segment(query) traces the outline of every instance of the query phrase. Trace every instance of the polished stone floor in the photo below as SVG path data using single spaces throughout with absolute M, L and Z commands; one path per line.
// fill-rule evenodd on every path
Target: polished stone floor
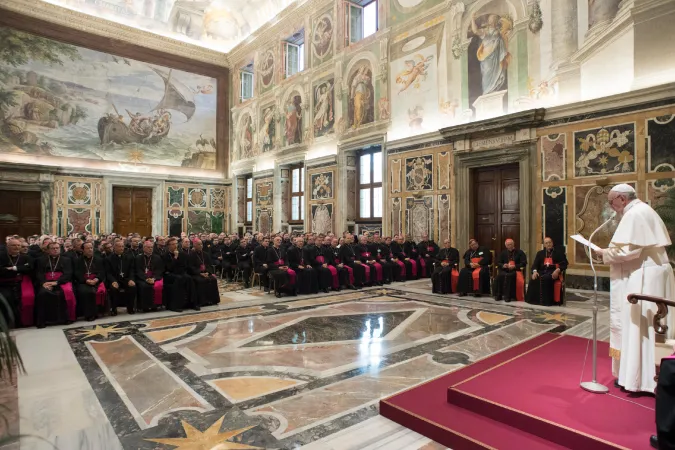
M 436 449 L 445 448 L 378 415 L 379 400 L 546 332 L 590 336 L 591 298 L 587 292 L 568 292 L 568 307 L 536 307 L 521 303 L 496 303 L 492 299 L 431 295 L 429 281 L 417 281 L 380 288 L 277 299 L 255 288 L 243 290 L 240 285 L 221 285 L 221 305 L 197 312 L 179 314 L 164 312 L 142 315 L 108 317 L 91 324 L 77 323 L 75 327 L 19 330 L 15 335 L 28 373 L 18 378 L 19 432 L 28 436 L 21 441 L 21 449 L 106 450 L 267 448 L 272 449 Z M 608 299 L 606 293 L 600 297 L 599 338 L 608 340 Z

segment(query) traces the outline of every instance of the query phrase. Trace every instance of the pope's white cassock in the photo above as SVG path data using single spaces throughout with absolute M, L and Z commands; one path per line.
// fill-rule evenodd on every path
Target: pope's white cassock
M 653 318 L 658 308 L 653 302 L 641 301 L 634 305 L 627 302 L 627 296 L 632 293 L 656 296 L 672 300 L 675 296 L 675 279 L 665 248 L 672 244 L 665 225 L 659 215 L 647 204 L 636 198 L 625 206 L 620 221 L 607 249 L 603 253 L 603 262 L 610 265 L 610 355 L 613 359 L 612 370 L 620 385 L 629 391 L 636 392 L 640 391 L 653 392 L 656 387 L 655 377 L 655 331 L 653 325 Z M 669 311 L 667 319 L 669 339 L 675 330 L 675 311 Z M 625 185 L 627 190 L 618 192 L 634 192 L 630 186 Z

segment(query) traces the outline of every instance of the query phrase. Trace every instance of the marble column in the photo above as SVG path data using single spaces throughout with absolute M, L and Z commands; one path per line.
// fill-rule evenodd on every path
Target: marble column
M 236 225 L 234 230 L 237 231 L 240 227 L 244 227 L 244 223 L 246 220 L 246 178 L 240 176 L 236 177 L 235 190 L 236 188 L 235 195 L 233 195 L 233 219 Z
M 597 29 L 602 28 L 610 23 L 617 14 L 621 0 L 588 0 L 589 14 L 589 33 Z
M 572 54 L 577 51 L 578 47 L 578 21 L 577 0 L 557 0 L 551 3 L 551 18 L 552 60 L 554 65 L 567 61 Z

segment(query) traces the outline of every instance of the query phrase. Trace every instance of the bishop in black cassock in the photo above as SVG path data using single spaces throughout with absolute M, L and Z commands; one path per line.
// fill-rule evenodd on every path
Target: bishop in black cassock
M 111 316 L 117 316 L 117 307 L 126 306 L 128 314 L 134 314 L 136 309 L 136 285 L 134 279 L 134 257 L 133 248 L 129 251 L 124 251 L 124 244 L 122 240 L 117 240 L 113 247 L 113 253 L 106 260 L 106 280 L 111 306 Z
M 76 284 L 76 295 L 79 309 L 86 320 L 91 321 L 96 320 L 99 310 L 103 310 L 107 300 L 105 279 L 106 275 L 104 260 L 94 254 L 93 242 L 86 242 L 83 246 L 83 251 L 82 256 L 75 260 L 73 273 Z
M 143 254 L 136 257 L 134 266 L 135 270 L 135 281 L 137 285 L 137 307 L 145 312 L 156 310 L 163 304 L 163 282 L 164 266 L 162 258 L 158 253 L 153 252 L 153 245 L 151 241 L 145 241 L 143 247 Z
M 198 310 L 202 306 L 214 305 L 220 303 L 220 296 L 218 288 L 218 282 L 215 276 L 210 255 L 202 250 L 202 244 L 201 240 L 197 239 L 193 241 L 193 249 L 188 258 L 188 272 L 191 275 L 195 285 L 194 308 Z

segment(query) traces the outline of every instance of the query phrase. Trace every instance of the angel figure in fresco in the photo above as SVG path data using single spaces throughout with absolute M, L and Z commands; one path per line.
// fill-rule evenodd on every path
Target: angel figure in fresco
M 420 54 L 414 55 L 412 60 L 405 61 L 406 68 L 396 76 L 396 84 L 402 85 L 398 93 L 400 94 L 408 89 L 414 82 L 414 87 L 419 89 L 421 83 L 426 79 L 430 62 L 433 58 L 433 55 L 426 57 Z
M 316 89 L 315 95 L 316 101 L 314 115 L 314 128 L 315 134 L 318 134 L 329 126 L 333 119 L 333 108 L 332 99 L 333 83 L 329 82 L 320 85 Z
M 285 108 L 285 115 L 286 119 L 285 126 L 285 133 L 287 145 L 295 144 L 300 142 L 302 134 L 302 117 L 300 104 L 301 100 L 300 96 L 292 96 L 288 101 Z
M 503 89 L 506 82 L 507 70 L 510 57 L 507 48 L 507 34 L 513 26 L 508 17 L 501 17 L 496 14 L 489 14 L 486 22 L 479 27 L 476 20 L 476 13 L 474 12 L 471 23 L 471 32 L 480 39 L 480 45 L 477 51 L 476 56 L 480 64 L 482 93 L 484 95 Z
M 318 23 L 312 39 L 315 50 L 318 55 L 321 56 L 325 55 L 329 49 L 330 44 L 332 39 L 332 25 L 329 18 L 323 17 Z

